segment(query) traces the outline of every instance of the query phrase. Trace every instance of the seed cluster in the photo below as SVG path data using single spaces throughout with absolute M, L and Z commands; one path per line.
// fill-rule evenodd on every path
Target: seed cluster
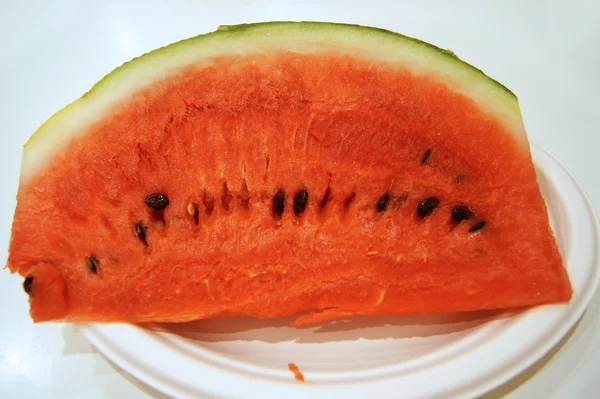
M 147 195 L 144 201 L 147 206 L 154 211 L 155 218 L 164 223 L 164 216 L 163 212 L 170 204 L 168 197 L 163 193 L 157 192 Z M 408 199 L 408 192 L 404 192 L 401 196 L 393 198 L 387 190 L 377 200 L 375 205 L 376 213 L 386 212 L 392 202 L 392 209 L 396 209 Z M 416 212 L 420 218 L 425 218 L 431 215 L 440 204 L 440 200 L 434 196 L 422 199 L 417 205 Z M 303 188 L 296 192 L 293 198 L 292 210 L 296 216 L 300 216 L 304 213 L 309 202 L 309 192 Z M 280 219 L 284 213 L 285 209 L 286 193 L 280 188 L 272 197 L 272 214 L 275 219 Z M 474 217 L 474 213 L 468 206 L 458 205 L 451 209 L 451 217 L 457 223 L 470 220 Z M 234 197 L 226 182 L 223 182 L 220 200 L 222 209 L 229 210 Z M 248 210 L 250 202 L 250 194 L 245 180 L 244 179 L 237 195 L 240 205 Z M 147 233 L 148 227 L 142 221 L 138 221 L 134 228 L 136 236 L 144 246 L 148 246 Z M 206 189 L 203 194 L 202 201 L 206 215 L 210 216 L 214 211 L 215 199 Z M 91 273 L 98 274 L 100 263 L 99 259 L 93 254 L 89 254 L 86 258 L 86 265 Z M 318 200 L 317 204 L 320 209 L 325 208 L 331 200 L 331 190 L 328 186 L 322 197 Z M 195 203 L 190 202 L 187 209 L 195 224 L 199 224 L 199 208 Z M 22 289 L 29 295 L 33 295 L 32 288 L 34 277 L 30 275 L 25 278 Z M 474 233 L 486 227 L 486 221 L 480 219 L 469 228 L 469 232 Z M 356 198 L 356 192 L 351 192 L 343 201 L 343 208 L 348 209 Z M 421 165 L 426 165 L 432 155 L 432 151 L 429 147 L 419 160 Z M 464 175 L 458 175 L 455 180 L 457 184 L 463 183 Z M 269 166 L 269 157 L 267 156 L 265 165 Z
M 439 205 L 440 201 L 436 196 L 425 198 L 418 203 L 416 210 L 417 215 L 421 218 L 429 217 Z M 146 196 L 145 203 L 153 210 L 162 213 L 169 204 L 169 198 L 163 193 L 154 193 Z M 280 189 L 272 196 L 272 214 L 275 219 L 280 219 L 285 211 L 285 205 L 286 195 L 284 190 Z M 295 215 L 300 216 L 306 209 L 309 199 L 309 192 L 305 189 L 301 189 L 294 195 L 292 208 Z M 457 223 L 472 219 L 475 213 L 465 205 L 457 205 L 451 211 L 451 217 Z M 375 205 L 377 213 L 382 213 L 387 210 L 392 199 L 390 193 L 386 191 L 378 199 Z M 138 238 L 144 245 L 148 247 L 147 236 L 148 227 L 139 220 L 135 225 L 135 232 Z M 226 211 L 234 197 L 224 182 L 221 199 L 221 204 Z M 94 254 L 90 254 L 86 259 L 87 268 L 94 274 L 98 273 L 100 262 Z M 205 190 L 203 197 L 203 202 L 208 216 L 214 211 L 214 198 Z M 188 213 L 193 217 L 195 224 L 199 224 L 199 212 L 197 204 L 188 203 Z M 317 203 L 320 208 L 324 208 L 331 199 L 331 190 L 328 186 L 323 196 Z M 240 202 L 246 209 L 249 204 L 249 193 L 245 181 L 242 187 L 246 188 L 240 196 Z M 475 223 L 469 228 L 469 232 L 474 233 L 485 227 L 486 221 L 481 220 Z M 28 276 L 23 283 L 24 290 L 31 295 L 31 288 L 33 280 L 33 276 Z M 356 193 L 352 192 L 343 201 L 344 209 L 348 208 L 356 197 Z M 395 208 L 404 203 L 408 197 L 408 192 L 404 192 L 401 196 L 394 199 Z
M 418 203 L 416 210 L 419 217 L 424 218 L 432 214 L 441 202 L 436 196 L 425 198 Z M 286 195 L 284 190 L 280 189 L 272 196 L 272 214 L 275 219 L 281 218 L 285 210 Z M 295 215 L 300 216 L 306 209 L 309 199 L 309 192 L 305 189 L 301 189 L 294 195 L 292 208 Z M 156 211 L 163 211 L 169 204 L 169 198 L 163 193 L 154 193 L 147 196 L 145 202 L 152 209 Z M 474 212 L 466 206 L 458 205 L 451 210 L 451 218 L 458 223 L 472 219 Z M 375 205 L 377 213 L 382 213 L 387 210 L 392 199 L 390 193 L 386 191 L 378 199 Z M 224 182 L 221 199 L 221 205 L 225 210 L 229 210 L 233 195 Z M 136 236 L 147 246 L 147 237 L 146 232 L 147 228 L 140 220 L 135 226 Z M 203 200 L 207 215 L 211 215 L 214 210 L 214 198 L 205 190 Z M 194 219 L 195 224 L 199 224 L 199 213 L 197 205 L 191 202 L 188 206 L 188 212 Z M 318 203 L 319 208 L 324 208 L 331 198 L 331 190 L 329 186 Z M 240 202 L 246 209 L 249 205 L 249 195 L 245 181 L 242 187 L 246 188 L 240 196 Z M 394 200 L 395 208 L 405 202 L 408 196 L 407 191 Z M 475 232 L 481 229 L 486 225 L 486 221 L 479 221 L 470 228 L 469 232 Z M 344 200 L 344 209 L 348 208 L 355 198 L 357 193 L 353 192 Z M 95 273 L 96 265 L 90 259 L 96 259 L 91 257 L 88 259 L 88 267 Z

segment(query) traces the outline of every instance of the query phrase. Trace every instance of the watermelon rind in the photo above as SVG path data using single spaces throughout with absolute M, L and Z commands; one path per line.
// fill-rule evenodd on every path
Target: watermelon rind
M 371 60 L 375 63 L 383 63 L 418 74 L 427 76 L 470 98 L 493 118 L 506 126 L 507 130 L 524 146 L 528 144 L 517 98 L 511 91 L 476 68 L 461 60 L 452 52 L 404 35 L 378 28 L 349 24 L 318 22 L 265 22 L 259 23 L 221 26 L 218 30 L 180 41 L 142 55 L 118 67 L 98 82 L 85 94 L 53 115 L 34 133 L 24 146 L 21 167 L 20 184 L 25 183 L 39 172 L 54 155 L 74 138 L 83 133 L 134 94 L 190 65 L 210 65 L 214 58 L 230 55 L 252 55 L 284 51 L 300 53 L 337 53 Z

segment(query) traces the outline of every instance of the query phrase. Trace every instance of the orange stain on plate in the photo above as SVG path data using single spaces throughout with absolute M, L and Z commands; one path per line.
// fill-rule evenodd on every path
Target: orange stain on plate
M 289 370 L 293 373 L 296 380 L 303 382 L 305 381 L 302 373 L 298 367 L 298 366 L 293 363 L 289 363 L 288 366 Z

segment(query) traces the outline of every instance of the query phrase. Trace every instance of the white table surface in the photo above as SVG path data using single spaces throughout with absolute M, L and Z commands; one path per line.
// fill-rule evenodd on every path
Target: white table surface
M 3 143 L 0 147 L 0 173 L 3 189 L 0 212 L 0 253 L 6 254 L 18 180 L 21 147 L 31 133 L 54 112 L 81 95 L 107 72 L 135 56 L 177 40 L 216 29 L 216 25 L 269 20 L 322 20 L 357 23 L 388 28 L 453 50 L 461 57 L 511 88 L 519 97 L 530 139 L 552 152 L 574 173 L 588 193 L 596 209 L 600 209 L 600 132 L 597 121 L 600 114 L 600 1 L 493 2 L 465 1 L 416 3 L 366 1 L 351 5 L 349 1 L 312 1 L 304 5 L 285 1 L 238 1 L 228 2 L 208 1 L 104 2 L 60 1 L 0 1 L 0 120 Z M 115 367 L 94 350 L 73 324 L 34 324 L 29 320 L 27 299 L 21 288 L 22 279 L 2 269 L 0 278 L 0 398 L 143 398 L 164 396 Z M 483 398 L 596 398 L 600 396 L 600 292 L 597 292 L 581 321 L 559 345 L 531 368 Z

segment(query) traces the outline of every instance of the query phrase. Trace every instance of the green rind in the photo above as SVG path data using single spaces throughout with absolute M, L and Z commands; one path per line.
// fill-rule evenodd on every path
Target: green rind
M 159 48 L 139 56 L 127 62 L 116 68 L 106 75 L 91 88 L 85 95 L 89 95 L 96 89 L 103 87 L 117 73 L 123 72 L 136 67 L 137 63 L 140 59 L 145 59 L 149 61 L 150 57 L 157 56 L 166 55 L 178 46 L 195 45 L 204 39 L 214 37 L 219 35 L 226 36 L 233 36 L 250 32 L 257 29 L 268 27 L 275 28 L 279 26 L 288 26 L 291 24 L 301 25 L 307 28 L 324 29 L 322 28 L 341 27 L 362 30 L 363 32 L 384 34 L 398 39 L 411 41 L 435 51 L 447 58 L 447 59 L 471 70 L 475 73 L 479 74 L 484 78 L 516 99 L 518 98 L 513 92 L 501 83 L 487 75 L 481 70 L 459 58 L 455 53 L 449 50 L 438 47 L 425 41 L 381 28 L 352 24 L 322 22 L 306 21 L 299 22 L 291 21 L 276 21 L 272 22 L 253 23 L 233 25 L 220 25 L 217 30 L 182 40 Z
M 508 88 L 498 81 L 492 78 L 481 70 L 466 62 L 460 58 L 452 51 L 447 49 L 443 49 L 425 41 L 385 29 L 354 24 L 335 23 L 311 21 L 300 22 L 292 21 L 276 21 L 269 22 L 231 25 L 222 25 L 218 27 L 217 31 L 208 33 L 208 35 L 221 32 L 233 32 L 242 33 L 258 26 L 270 26 L 275 27 L 282 24 L 299 23 L 311 25 L 316 28 L 320 28 L 324 25 L 330 25 L 355 29 L 366 31 L 372 31 L 387 35 L 400 39 L 412 41 L 437 52 L 451 60 L 459 63 L 463 66 L 468 68 L 477 73 L 504 91 L 517 99 L 517 96 Z M 186 40 L 195 40 L 207 35 L 207 34 L 194 37 Z

